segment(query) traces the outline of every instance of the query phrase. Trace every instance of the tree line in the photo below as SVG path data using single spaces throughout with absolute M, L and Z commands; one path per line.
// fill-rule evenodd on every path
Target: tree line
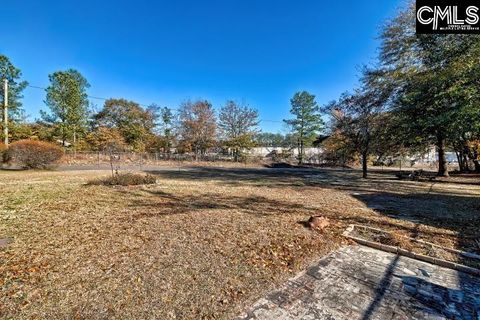
M 381 41 L 377 63 L 362 67 L 358 87 L 344 93 L 337 99 L 320 106 L 313 95 L 305 91 L 295 93 L 291 100 L 291 118 L 283 120 L 291 132 L 285 135 L 259 131 L 259 111 L 244 104 L 229 100 L 216 112 L 208 100 L 185 101 L 176 110 L 155 105 L 144 107 L 135 102 L 120 98 L 106 100 L 100 111 L 93 111 L 86 92 L 89 87 L 87 80 L 76 70 L 59 71 L 50 75 L 45 102 L 50 111 L 42 111 L 40 119 L 33 123 L 22 121 L 22 92 L 28 84 L 21 80 L 21 72 L 4 56 L 0 55 L 0 78 L 9 80 L 10 86 L 9 98 L 12 139 L 35 137 L 41 140 L 59 141 L 76 149 L 103 150 L 112 146 L 126 150 L 139 151 L 190 152 L 201 155 L 214 146 L 229 149 L 237 160 L 243 151 L 256 146 L 298 148 L 298 163 L 304 162 L 305 147 L 321 144 L 325 151 L 325 160 L 343 164 L 360 160 L 365 179 L 369 163 L 380 163 L 389 157 L 423 154 L 435 145 L 438 156 L 438 176 L 448 176 L 449 170 L 446 155 L 447 151 L 455 151 L 461 172 L 480 171 L 480 35 L 417 35 L 415 31 L 415 7 L 413 2 L 384 25 L 380 34 Z
M 436 34 L 424 35 L 415 33 L 415 7 L 413 2 L 385 24 L 380 36 L 381 42 L 378 61 L 375 65 L 363 67 L 360 80 L 361 85 L 352 91 L 345 93 L 324 107 L 324 112 L 331 115 L 329 148 L 346 157 L 360 156 L 363 164 L 363 176 L 367 177 L 367 164 L 370 158 L 380 159 L 388 155 L 399 155 L 425 152 L 430 146 L 435 146 L 438 154 L 438 176 L 448 176 L 449 169 L 445 154 L 447 150 L 454 151 L 457 156 L 460 170 L 464 172 L 473 171 L 480 172 L 480 37 L 476 35 L 444 35 Z
M 258 146 L 291 148 L 299 145 L 303 156 L 303 147 L 311 145 L 322 122 L 319 115 L 313 116 L 320 124 L 316 126 L 308 125 L 303 119 L 309 113 L 320 111 L 312 95 L 306 92 L 298 92 L 292 99 L 292 112 L 297 118 L 285 121 L 291 125 L 292 132 L 286 135 L 259 131 L 259 113 L 255 108 L 229 100 L 216 112 L 212 104 L 207 100 L 185 101 L 176 109 L 154 104 L 145 107 L 136 102 L 121 98 L 107 99 L 99 110 L 89 101 L 87 91 L 91 85 L 79 71 L 72 69 L 54 72 L 48 76 L 49 85 L 45 90 L 45 98 L 44 102 L 48 109 L 40 111 L 40 118 L 33 122 L 27 122 L 22 104 L 22 92 L 29 84 L 21 79 L 21 71 L 11 63 L 8 57 L 0 54 L 0 77 L 9 81 L 10 140 L 35 139 L 60 143 L 66 148 L 77 150 L 102 151 L 111 150 L 141 152 L 193 153 L 197 156 L 203 155 L 212 148 L 227 150 L 232 154 L 235 160 L 239 160 L 245 150 Z M 304 111 L 299 110 L 304 107 Z

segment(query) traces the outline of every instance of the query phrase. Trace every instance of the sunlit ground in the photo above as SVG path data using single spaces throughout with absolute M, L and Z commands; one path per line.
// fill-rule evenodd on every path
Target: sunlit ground
M 85 182 L 110 173 L 105 171 L 36 172 L 0 171 L 0 239 L 12 239 L 11 243 L 0 251 L 0 318 L 90 318 L 227 319 L 237 314 L 262 295 L 318 258 L 346 243 L 341 234 L 349 223 L 364 224 L 470 251 L 479 250 L 474 240 L 480 238 L 480 186 L 472 179 L 453 179 L 449 182 L 417 182 L 396 180 L 390 172 L 377 172 L 367 180 L 361 180 L 359 171 L 352 170 L 321 169 L 315 170 L 221 169 L 196 167 L 190 170 L 162 170 L 154 173 L 159 177 L 156 185 L 132 187 L 88 186 Z M 314 214 L 330 218 L 331 224 L 325 231 L 311 231 L 301 224 Z

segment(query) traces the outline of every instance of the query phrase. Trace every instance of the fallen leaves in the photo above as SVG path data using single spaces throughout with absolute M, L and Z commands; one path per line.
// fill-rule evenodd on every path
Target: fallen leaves
M 340 235 L 347 224 L 356 223 L 377 226 L 411 236 L 413 232 L 423 239 L 438 239 L 452 246 L 466 245 L 458 231 L 474 236 L 479 219 L 471 205 L 479 205 L 467 197 L 450 204 L 439 195 L 458 191 L 446 184 L 435 187 L 436 199 L 411 194 L 412 184 L 371 179 L 367 182 L 354 180 L 348 173 L 326 172 L 309 180 L 300 175 L 235 174 L 230 176 L 226 170 L 222 174 L 180 171 L 158 174 L 158 185 L 146 187 L 111 188 L 103 186 L 85 186 L 85 182 L 109 172 L 82 171 L 78 172 L 42 172 L 0 173 L 0 179 L 7 177 L 0 195 L 0 238 L 12 237 L 16 240 L 0 251 L 0 317 L 25 318 L 101 318 L 228 319 L 240 312 L 243 307 L 323 255 L 349 242 Z M 415 219 L 426 219 L 424 224 L 386 215 L 379 209 L 371 210 L 366 205 L 371 201 L 379 202 L 391 212 L 398 212 L 403 208 L 416 213 Z M 329 219 L 330 225 L 321 231 L 310 231 L 300 223 L 319 213 Z M 427 218 L 431 215 L 448 217 L 448 225 L 433 224 Z M 393 192 L 389 198 L 368 197 L 374 191 Z M 429 186 L 418 185 L 418 195 L 429 190 Z M 467 192 L 478 197 L 480 190 L 472 188 Z M 337 181 L 337 185 L 322 183 L 326 179 Z M 349 194 L 350 189 L 359 190 L 356 195 Z

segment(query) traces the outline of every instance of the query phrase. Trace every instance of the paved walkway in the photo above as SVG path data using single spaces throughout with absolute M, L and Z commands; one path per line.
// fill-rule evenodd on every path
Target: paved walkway
M 302 319 L 377 319 L 381 320 L 400 319 L 471 319 L 480 320 L 480 278 L 427 263 L 362 246 L 347 246 L 325 257 L 307 270 L 287 282 L 283 287 L 261 299 L 246 313 L 236 319 L 267 319 L 271 320 Z

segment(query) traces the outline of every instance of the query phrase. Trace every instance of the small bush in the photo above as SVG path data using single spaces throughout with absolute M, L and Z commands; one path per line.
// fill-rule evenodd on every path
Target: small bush
M 148 174 L 145 175 L 136 173 L 117 173 L 112 176 L 106 178 L 94 180 L 89 182 L 90 185 L 112 185 L 129 186 L 136 185 L 155 184 L 156 180 L 155 176 Z
M 5 162 L 18 165 L 25 169 L 47 168 L 61 159 L 63 155 L 63 150 L 58 146 L 47 142 L 32 140 L 21 140 L 10 144 L 8 149 L 4 152 L 4 158 Z

